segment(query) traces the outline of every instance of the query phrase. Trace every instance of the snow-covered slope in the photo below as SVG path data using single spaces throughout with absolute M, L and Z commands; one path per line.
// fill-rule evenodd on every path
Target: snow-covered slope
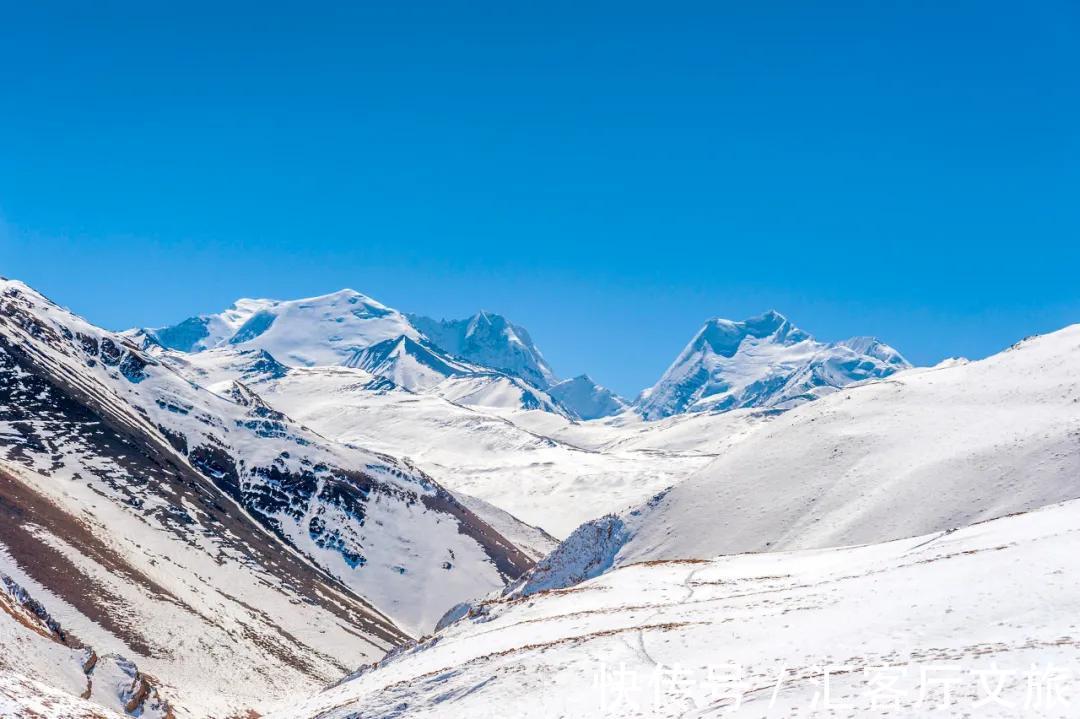
M 947 529 L 1080 496 L 1080 324 L 1051 334 L 1028 339 L 1008 350 L 978 362 L 905 372 L 885 380 L 849 388 L 785 413 L 671 491 L 659 502 L 628 519 L 633 538 L 622 551 L 619 561 L 713 556 L 723 553 L 818 547 L 887 540 Z
M 89 700 L 59 690 L 43 682 L 39 677 L 29 676 L 18 672 L 0 669 L 0 718 L 5 719 L 124 719 L 125 715 L 111 711 Z
M 482 311 L 465 320 L 437 320 L 417 315 L 408 315 L 414 326 L 436 344 L 452 355 L 466 361 L 510 374 L 525 380 L 539 389 L 546 389 L 557 381 L 553 372 L 525 329 L 510 322 L 504 317 L 498 314 Z
M 452 499 L 448 493 L 420 471 L 393 458 L 326 440 L 267 404 L 249 385 L 234 381 L 211 392 L 185 380 L 152 357 L 55 306 L 20 283 L 4 281 L 0 336 L 14 365 L 39 373 L 44 382 L 66 381 L 91 394 L 150 440 L 165 439 L 178 455 L 267 528 L 411 629 L 420 630 L 439 616 L 440 606 L 418 603 L 418 589 L 433 581 L 441 587 L 444 599 L 456 594 L 466 596 L 501 582 L 501 576 L 521 571 L 529 562 Z M 24 397 L 12 410 L 33 414 L 36 398 Z M 274 365 L 256 352 L 256 364 L 273 372 Z M 13 378 L 10 393 L 26 389 Z M 66 447 L 58 442 L 56 452 L 63 453 Z
M 657 383 L 638 398 L 635 405 L 646 419 L 656 419 L 688 411 L 721 410 L 750 407 L 787 408 L 825 395 L 841 387 L 860 381 L 885 377 L 911 366 L 896 350 L 873 338 L 860 337 L 831 344 L 819 343 L 774 310 L 740 322 L 721 319 L 710 320 L 695 336 Z
M 1080 570 L 1080 503 L 1070 503 L 941 534 L 853 548 L 731 556 L 711 560 L 654 562 L 627 566 L 567 590 L 491 600 L 429 640 L 359 672 L 354 678 L 274 715 L 273 719 L 432 717 L 443 719 L 505 715 L 510 707 L 515 717 L 783 717 L 812 716 L 861 718 L 931 716 L 997 718 L 1028 716 L 1063 719 L 1076 716 L 1077 663 L 1080 659 L 1075 620 L 1080 601 L 1075 579 Z
M 428 630 L 448 606 L 499 587 L 533 562 L 421 471 L 392 457 L 329 441 L 273 408 L 245 383 L 231 381 L 214 393 L 189 381 L 121 337 L 95 328 L 16 281 L 0 281 L 0 469 L 5 485 L 0 541 L 14 565 L 6 572 L 48 605 L 70 606 L 71 625 L 91 644 L 132 658 L 166 683 L 179 711 L 195 711 L 199 673 L 212 675 L 202 682 L 230 682 L 231 668 L 254 676 L 241 692 L 208 693 L 212 700 L 237 709 L 274 701 L 290 688 L 325 681 L 365 656 L 375 656 L 408 634 Z M 254 378 L 278 375 L 280 367 L 257 350 L 247 354 Z M 189 645 L 183 636 L 203 637 Z
M 432 393 L 459 405 L 496 410 L 537 410 L 570 418 L 566 410 L 549 395 L 515 376 L 489 371 L 478 371 L 467 375 L 448 378 L 432 389 Z
M 360 369 L 343 367 L 295 368 L 280 376 L 262 355 L 218 350 L 192 355 L 161 354 L 160 358 L 199 383 L 224 389 L 238 376 L 276 408 L 331 439 L 405 457 L 450 490 L 474 496 L 560 538 L 584 521 L 637 503 L 694 472 L 731 443 L 739 441 L 770 417 L 745 411 L 716 415 L 705 413 L 678 416 L 657 422 L 645 422 L 633 412 L 595 422 L 575 422 L 554 412 L 509 410 L 463 404 L 483 399 L 467 393 L 451 401 L 435 393 L 412 393 L 388 384 Z M 524 382 L 501 374 L 507 392 L 526 392 Z M 501 387 L 494 382 L 476 384 L 476 392 L 491 392 Z M 469 388 L 466 377 L 455 388 Z M 534 388 L 531 392 L 541 398 L 547 396 Z
M 626 410 L 629 405 L 624 399 L 610 390 L 598 384 L 588 375 L 584 374 L 574 378 L 557 383 L 549 387 L 548 393 L 564 407 L 579 418 L 585 420 L 598 419 L 615 415 Z
M 172 326 L 142 330 L 165 347 L 185 352 L 196 352 L 215 347 L 228 342 L 248 320 L 257 313 L 271 309 L 277 303 L 273 300 L 259 299 L 240 299 L 222 313 L 194 316 Z

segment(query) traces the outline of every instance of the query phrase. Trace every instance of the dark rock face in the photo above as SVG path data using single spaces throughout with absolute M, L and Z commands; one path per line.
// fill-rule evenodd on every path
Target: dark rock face
M 59 642 L 66 645 L 71 641 L 59 622 L 55 620 L 41 603 L 35 599 L 21 586 L 10 577 L 5 574 L 0 573 L 0 584 L 2 588 L 19 606 L 42 625 Z

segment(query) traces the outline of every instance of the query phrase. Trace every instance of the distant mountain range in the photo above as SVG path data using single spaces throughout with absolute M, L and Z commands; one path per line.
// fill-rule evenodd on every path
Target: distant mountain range
M 911 366 L 898 351 L 870 336 L 827 344 L 819 342 L 774 311 L 739 322 L 722 319 L 708 320 L 656 384 L 630 402 L 584 375 L 561 381 L 525 329 L 499 314 L 482 311 L 464 320 L 439 320 L 399 311 L 350 289 L 326 295 L 291 301 L 241 299 L 222 313 L 192 317 L 176 325 L 135 332 L 164 347 L 186 353 L 225 348 L 259 349 L 287 366 L 304 367 L 341 365 L 361 368 L 411 392 L 431 392 L 478 406 L 545 410 L 584 420 L 598 419 L 633 410 L 649 421 L 681 413 L 746 408 L 788 408 L 856 382 L 882 378 Z

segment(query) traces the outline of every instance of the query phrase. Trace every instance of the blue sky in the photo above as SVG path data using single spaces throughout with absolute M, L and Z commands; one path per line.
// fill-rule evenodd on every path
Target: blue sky
M 1080 321 L 1080 14 L 1075 2 L 761 3 L 230 3 L 227 11 L 208 3 L 7 4 L 0 27 L 0 272 L 26 281 L 97 323 L 113 328 L 174 322 L 195 313 L 219 310 L 239 296 L 299 297 L 352 287 L 403 310 L 453 317 L 485 307 L 528 327 L 560 375 L 584 372 L 628 395 L 653 382 L 708 316 L 741 318 L 774 307 L 823 340 L 875 333 L 921 364 L 952 355 L 985 356 L 1024 336 Z

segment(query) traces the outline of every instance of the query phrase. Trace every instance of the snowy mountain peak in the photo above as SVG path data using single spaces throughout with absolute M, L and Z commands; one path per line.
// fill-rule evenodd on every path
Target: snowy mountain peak
M 467 361 L 514 375 L 541 389 L 546 389 L 557 381 L 553 372 L 527 331 L 522 327 L 512 323 L 502 315 L 482 310 L 465 320 L 435 320 L 426 316 L 409 315 L 412 324 L 436 345 L 449 354 Z
M 222 313 L 192 317 L 174 326 L 146 330 L 147 335 L 168 348 L 186 352 L 195 352 L 227 346 L 267 351 L 284 364 L 295 366 L 337 365 L 349 360 L 355 352 L 386 340 L 403 336 L 416 339 L 420 334 L 401 313 L 355 290 L 345 289 L 330 294 L 294 300 L 240 299 Z
M 790 345 L 809 339 L 809 335 L 793 325 L 781 314 L 772 309 L 765 313 L 742 321 L 735 321 L 719 318 L 708 321 L 695 337 L 690 346 L 696 350 L 709 349 L 712 353 L 726 357 L 733 357 L 739 349 L 743 341 L 749 338 L 760 340 L 770 338 L 773 342 L 785 345 Z
M 683 350 L 656 385 L 642 393 L 636 404 L 639 412 L 647 419 L 656 419 L 687 411 L 720 411 L 749 407 L 786 408 L 818 397 L 853 382 L 883 377 L 911 366 L 897 350 L 871 337 L 858 337 L 830 344 L 818 342 L 774 309 L 740 322 L 717 318 L 708 321 Z
M 894 348 L 872 336 L 857 336 L 835 343 L 836 346 L 846 347 L 858 354 L 873 357 L 880 360 L 888 365 L 894 366 L 898 369 L 906 369 L 911 367 L 910 363 Z
M 418 341 L 403 335 L 396 338 L 388 339 L 366 348 L 358 350 L 345 362 L 346 366 L 362 369 L 392 381 L 398 386 L 413 391 L 427 389 L 452 376 L 467 374 L 475 370 L 471 367 L 458 363 L 442 355 L 425 341 Z

